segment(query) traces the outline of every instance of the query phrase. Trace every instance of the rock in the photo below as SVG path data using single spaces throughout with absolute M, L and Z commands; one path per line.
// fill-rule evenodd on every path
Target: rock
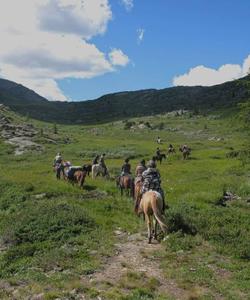
M 35 199 L 40 200 L 38 199 L 43 199 L 47 197 L 47 194 L 46 193 L 43 193 L 35 195 Z
M 16 299 L 20 299 L 21 297 L 20 293 L 18 289 L 17 289 L 12 292 L 13 300 Z
M 44 293 L 40 293 L 40 294 L 33 295 L 30 299 L 31 300 L 43 300 L 44 298 Z
M 123 232 L 119 230 L 116 230 L 114 231 L 115 235 L 121 235 Z

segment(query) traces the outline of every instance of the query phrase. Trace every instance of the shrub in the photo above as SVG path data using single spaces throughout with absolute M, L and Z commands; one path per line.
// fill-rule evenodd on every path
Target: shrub
M 84 209 L 80 206 L 61 203 L 57 204 L 52 202 L 48 204 L 48 202 L 42 203 L 44 202 L 30 205 L 19 211 L 8 216 L 5 221 L 4 227 L 5 229 L 2 234 L 3 243 L 17 245 L 24 243 L 30 243 L 48 241 L 55 241 L 59 243 L 86 232 L 92 229 L 96 226 L 93 220 L 89 218 Z
M 178 207 L 169 208 L 167 216 L 167 221 L 168 227 L 170 232 L 176 232 L 180 231 L 183 233 L 195 235 L 197 233 L 197 229 L 192 219 L 193 212 L 191 212 L 193 208 L 185 204 L 182 204 Z

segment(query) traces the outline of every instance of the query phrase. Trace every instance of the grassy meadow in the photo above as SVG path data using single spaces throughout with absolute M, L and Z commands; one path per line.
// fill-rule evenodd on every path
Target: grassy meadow
M 55 135 L 55 125 L 28 120 L 41 130 L 35 141 L 44 145 L 43 153 L 30 152 L 19 156 L 14 156 L 13 147 L 0 140 L 0 299 L 28 299 L 32 295 L 43 294 L 43 299 L 80 299 L 70 291 L 75 290 L 85 295 L 86 299 L 159 299 L 175 299 L 166 292 L 159 291 L 153 281 L 145 286 L 145 279 L 136 273 L 127 277 L 119 286 L 108 285 L 102 294 L 97 287 L 88 280 L 88 276 L 101 269 L 107 259 L 115 255 L 117 238 L 113 231 L 119 230 L 131 234 L 139 232 L 146 234 L 146 227 L 143 221 L 134 215 L 132 199 L 121 197 L 112 178 L 119 174 L 123 160 L 129 156 L 134 171 L 137 163 L 143 158 L 150 159 L 157 149 L 156 137 L 160 136 L 164 143 L 160 147 L 165 153 L 170 142 L 175 146 L 177 153 L 168 157 L 158 168 L 161 174 L 163 187 L 169 208 L 165 213 L 170 232 L 162 244 L 161 250 L 156 253 L 165 276 L 173 281 L 189 294 L 189 299 L 249 299 L 250 263 L 250 160 L 249 149 L 249 132 L 242 129 L 230 113 L 226 116 L 219 112 L 215 115 L 193 115 L 189 113 L 179 116 L 169 114 L 130 120 L 136 123 L 134 130 L 124 129 L 127 121 L 121 121 L 95 126 L 72 126 L 56 125 L 58 131 Z M 95 154 L 106 153 L 106 163 L 111 174 L 111 180 L 86 178 L 83 190 L 64 181 L 57 181 L 51 167 L 54 157 L 58 151 L 62 152 L 63 158 L 70 161 L 75 165 L 91 162 Z M 179 145 L 187 143 L 193 149 L 189 160 L 184 161 L 178 149 Z M 239 196 L 236 200 L 227 202 L 225 207 L 218 203 L 225 190 Z M 149 122 L 152 128 L 138 129 L 137 125 L 141 122 Z M 18 118 L 18 122 L 26 122 L 25 118 Z M 54 139 L 57 143 L 49 142 L 47 137 Z

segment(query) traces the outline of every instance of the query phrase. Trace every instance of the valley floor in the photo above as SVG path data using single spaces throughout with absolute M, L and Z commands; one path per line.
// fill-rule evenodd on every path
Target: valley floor
M 236 127 L 232 117 L 224 118 L 222 114 L 202 116 L 187 113 L 183 115 L 162 115 L 96 126 L 57 126 L 50 124 L 29 120 L 36 129 L 36 135 L 31 138 L 33 142 L 41 145 L 42 152 L 32 151 L 16 156 L 14 146 L 0 141 L 0 282 L 0 299 L 113 299 L 117 300 L 210 299 L 250 299 L 250 274 L 249 269 L 250 247 L 250 162 L 248 132 Z M 158 165 L 169 208 L 165 213 L 170 233 L 159 243 L 147 244 L 146 227 L 143 221 L 134 215 L 132 199 L 120 196 L 113 179 L 119 174 L 124 159 L 130 156 L 133 169 L 142 158 L 150 159 L 155 152 L 157 135 L 164 142 L 159 146 L 165 153 L 169 144 L 173 144 L 177 150 L 180 145 L 186 143 L 193 149 L 190 159 L 183 161 L 179 151 Z M 65 159 L 76 165 L 89 163 L 96 154 L 106 153 L 111 180 L 86 178 L 83 190 L 62 180 L 56 180 L 52 168 L 53 157 L 60 151 Z M 9 113 L 14 122 L 26 124 L 27 120 Z M 221 200 L 225 191 L 235 196 L 229 201 Z

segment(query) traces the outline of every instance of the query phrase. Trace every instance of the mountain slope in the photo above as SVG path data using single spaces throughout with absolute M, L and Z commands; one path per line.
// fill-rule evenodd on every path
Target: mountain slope
M 95 100 L 78 102 L 71 102 L 67 103 L 59 102 L 51 102 L 40 96 L 34 92 L 20 85 L 10 81 L 0 79 L 0 102 L 8 106 L 15 111 L 19 113 L 31 116 L 33 118 L 46 121 L 70 124 L 89 124 L 105 122 L 127 118 L 162 113 L 179 109 L 198 110 L 210 110 L 230 107 L 234 106 L 238 103 L 247 100 L 250 96 L 250 75 L 241 79 L 210 87 L 203 87 L 199 86 L 193 87 L 176 87 L 159 90 L 146 90 L 116 93 L 103 96 Z

